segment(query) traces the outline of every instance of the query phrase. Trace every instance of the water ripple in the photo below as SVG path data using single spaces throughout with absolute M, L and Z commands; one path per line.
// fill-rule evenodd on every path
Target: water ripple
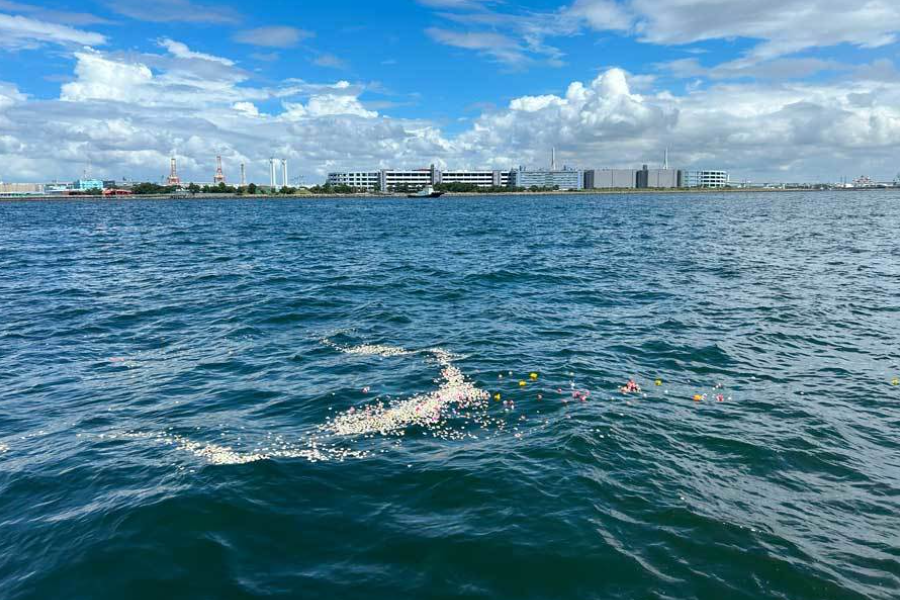
M 447 198 L 439 200 L 0 203 L 0 382 L 0 596 L 7 598 L 311 597 L 672 598 L 892 599 L 900 596 L 900 351 L 899 195 L 881 191 L 853 194 L 674 195 Z M 618 389 L 632 377 L 642 390 L 625 394 Z

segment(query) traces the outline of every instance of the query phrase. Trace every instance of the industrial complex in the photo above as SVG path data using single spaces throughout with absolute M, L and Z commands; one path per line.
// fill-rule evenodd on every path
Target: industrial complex
M 89 195 L 120 196 L 132 194 L 132 189 L 138 182 L 125 180 L 121 181 L 103 180 L 91 178 L 86 168 L 82 178 L 69 182 L 31 183 L 5 183 L 0 180 L 0 197 L 55 196 Z M 179 175 L 177 158 L 173 155 L 169 162 L 169 174 L 159 181 L 164 187 L 184 190 L 191 183 L 212 188 L 228 185 L 222 156 L 215 156 L 215 168 L 211 182 L 185 182 Z M 288 186 L 288 161 L 284 159 L 269 158 L 270 190 Z M 240 186 L 247 186 L 245 163 L 240 163 Z M 281 177 L 279 185 L 278 175 Z
M 498 187 L 573 190 L 596 189 L 667 189 L 696 187 L 701 188 L 721 188 L 729 186 L 729 174 L 724 170 L 704 170 L 692 171 L 672 169 L 650 169 L 645 165 L 640 169 L 574 169 L 569 167 L 532 170 L 522 167 L 510 170 L 440 170 L 435 167 L 413 170 L 383 169 L 379 170 L 334 172 L 328 174 L 327 183 L 332 186 L 348 186 L 357 190 L 390 192 L 415 190 L 430 186 L 455 183 L 472 184 L 482 188 L 494 188 Z
M 509 185 L 511 171 L 489 170 L 439 170 L 432 165 L 430 168 L 414 170 L 402 170 L 386 169 L 367 171 L 333 172 L 328 174 L 327 183 L 332 186 L 345 185 L 359 190 L 374 191 L 413 190 L 445 183 L 461 183 L 472 184 L 482 187 L 505 187 Z
M 549 168 L 532 170 L 522 166 L 508 170 L 440 170 L 433 165 L 428 168 L 409 170 L 386 169 L 362 171 L 345 171 L 328 173 L 327 184 L 331 186 L 346 186 L 356 190 L 385 192 L 408 191 L 444 184 L 468 184 L 483 188 L 509 187 L 515 189 L 547 189 L 570 190 L 599 189 L 664 189 L 687 188 L 723 188 L 730 184 L 728 172 L 721 170 L 682 170 L 669 168 L 667 150 L 663 168 L 654 170 L 645 165 L 640 169 L 578 169 L 566 167 L 558 168 L 555 147 L 551 152 Z
M 635 190 L 750 187 L 749 182 L 733 183 L 725 170 L 694 170 L 669 168 L 667 151 L 662 168 L 651 168 L 646 164 L 637 169 L 605 168 L 592 169 L 557 167 L 555 149 L 552 150 L 549 168 L 530 169 L 523 166 L 506 170 L 490 169 L 442 169 L 435 166 L 417 169 L 378 169 L 354 171 L 337 171 L 328 173 L 325 187 L 361 193 L 387 193 L 410 192 L 431 188 L 458 191 L 549 190 Z M 153 193 L 138 188 L 154 185 L 127 181 L 106 181 L 91 177 L 88 166 L 81 178 L 71 182 L 31 183 L 0 183 L 0 197 L 88 195 L 118 196 L 131 194 L 133 189 L 139 193 Z M 158 181 L 168 189 L 196 191 L 202 186 L 204 191 L 234 191 L 228 184 L 222 156 L 216 156 L 211 183 L 191 182 L 190 186 L 179 176 L 177 159 L 173 155 L 169 162 L 169 174 Z M 267 160 L 269 184 L 256 187 L 265 193 L 289 188 L 288 160 L 272 157 Z M 900 176 L 891 184 L 879 184 L 863 176 L 851 182 L 824 186 L 834 189 L 851 189 L 900 186 Z M 241 162 L 239 182 L 233 185 L 244 188 L 248 185 L 245 164 Z M 785 187 L 784 184 L 756 184 L 756 187 Z

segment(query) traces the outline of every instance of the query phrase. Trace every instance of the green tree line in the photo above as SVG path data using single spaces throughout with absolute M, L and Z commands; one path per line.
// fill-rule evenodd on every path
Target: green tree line
M 297 188 L 285 186 L 272 192 L 253 183 L 246 186 L 231 186 L 221 183 L 212 186 L 208 185 L 201 186 L 195 183 L 191 183 L 183 189 L 192 194 L 234 194 L 239 195 L 276 194 L 291 195 L 297 193 Z M 148 182 L 135 184 L 132 188 L 133 195 L 148 195 L 171 194 L 180 190 L 177 186 L 165 186 Z
M 225 194 L 248 195 L 267 194 L 292 195 L 298 193 L 299 189 L 286 186 L 271 192 L 268 187 L 263 188 L 253 183 L 246 186 L 230 186 L 223 183 L 214 186 L 191 183 L 183 189 L 192 194 Z M 480 193 L 485 194 L 496 193 L 523 192 L 527 191 L 536 192 L 557 191 L 559 187 L 546 187 L 532 186 L 528 188 L 522 187 L 497 186 L 481 187 L 473 183 L 454 183 L 441 183 L 434 186 L 437 191 L 456 193 Z M 327 183 L 308 188 L 309 193 L 318 194 L 348 194 L 367 193 L 367 189 L 345 185 L 332 185 Z M 132 192 L 136 195 L 157 195 L 174 193 L 178 191 L 178 186 L 166 186 L 148 182 L 133 185 Z M 420 190 L 420 186 L 398 185 L 392 191 L 396 193 L 413 193 Z M 100 193 L 99 189 L 89 193 Z M 379 191 L 376 185 L 375 193 Z

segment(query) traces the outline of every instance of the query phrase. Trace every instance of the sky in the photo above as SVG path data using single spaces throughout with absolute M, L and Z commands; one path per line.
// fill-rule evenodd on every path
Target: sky
M 97 178 L 160 181 L 174 152 L 183 181 L 211 182 L 219 154 L 230 182 L 239 179 L 239 164 L 245 162 L 249 180 L 267 184 L 269 157 L 287 158 L 293 183 L 320 184 L 329 171 L 427 167 L 500 169 L 548 166 L 552 146 L 560 162 L 576 168 L 635 168 L 661 165 L 667 147 L 672 167 L 728 169 L 735 181 L 836 181 L 864 174 L 878 180 L 893 180 L 900 171 L 900 0 L 413 0 L 268 0 L 264 3 L 193 0 L 0 0 L 0 181 L 72 181 L 87 172 Z

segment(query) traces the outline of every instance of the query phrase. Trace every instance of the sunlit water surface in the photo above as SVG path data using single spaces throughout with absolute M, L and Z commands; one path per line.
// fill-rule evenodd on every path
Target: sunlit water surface
M 500 197 L 403 200 L 33 202 L 0 204 L 0 598 L 21 598 L 687 598 L 900 598 L 900 381 L 900 192 Z M 618 389 L 633 377 L 643 391 L 624 395 Z

